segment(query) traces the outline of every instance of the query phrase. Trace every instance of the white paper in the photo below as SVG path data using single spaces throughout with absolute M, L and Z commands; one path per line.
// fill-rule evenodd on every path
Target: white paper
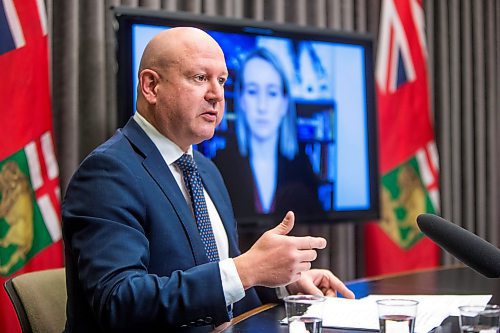
M 458 306 L 465 305 L 486 305 L 493 295 L 370 295 L 364 298 L 353 300 L 328 297 L 324 305 L 323 312 L 323 327 L 360 329 L 378 331 L 379 327 L 378 313 L 377 309 L 376 300 L 391 298 L 399 298 L 410 299 L 418 301 L 417 314 L 415 326 L 415 333 L 426 333 L 438 326 L 449 316 L 458 316 Z

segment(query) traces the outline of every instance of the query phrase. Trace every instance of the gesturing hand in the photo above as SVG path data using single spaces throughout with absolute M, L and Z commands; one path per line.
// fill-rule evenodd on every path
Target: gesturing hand
M 352 299 L 355 297 L 354 293 L 345 286 L 343 282 L 334 275 L 331 271 L 323 269 L 313 269 L 302 273 L 300 279 L 287 286 L 288 291 L 293 294 L 300 294 L 298 293 L 315 295 L 336 296 L 337 292 L 341 293 L 346 298 Z
M 233 258 L 240 278 L 245 289 L 258 285 L 270 287 L 274 287 L 286 285 L 296 281 L 300 278 L 301 272 L 308 271 L 311 267 L 311 261 L 315 260 L 317 256 L 315 249 L 322 249 L 326 247 L 326 239 L 319 237 L 298 237 L 288 236 L 294 225 L 294 216 L 293 212 L 288 212 L 283 220 L 279 225 L 263 234 L 248 251 L 238 257 Z

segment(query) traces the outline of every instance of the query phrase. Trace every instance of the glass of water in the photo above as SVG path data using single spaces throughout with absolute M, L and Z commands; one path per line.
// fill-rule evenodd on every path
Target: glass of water
M 322 296 L 310 295 L 291 295 L 284 298 L 289 331 L 289 333 L 322 333 L 322 326 L 323 306 L 326 298 Z
M 459 319 L 461 331 L 464 333 L 499 333 L 500 310 L 500 306 L 496 305 L 468 305 L 459 307 L 460 315 Z
M 413 333 L 414 331 L 418 301 L 406 299 L 383 299 L 376 301 L 377 305 L 379 317 L 380 331 L 382 333 Z

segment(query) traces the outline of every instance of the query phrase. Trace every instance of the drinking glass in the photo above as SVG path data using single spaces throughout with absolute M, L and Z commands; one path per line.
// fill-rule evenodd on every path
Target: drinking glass
M 417 310 L 418 301 L 406 299 L 384 299 L 376 301 L 377 305 L 379 317 L 380 331 L 382 333 L 413 333 L 414 329 Z
M 323 305 L 326 299 L 325 297 L 313 295 L 292 295 L 284 298 L 289 331 L 289 333 L 322 333 L 322 319 Z
M 460 326 L 462 333 L 499 333 L 500 310 L 500 306 L 496 305 L 468 305 L 459 307 L 460 315 L 459 319 L 460 321 Z

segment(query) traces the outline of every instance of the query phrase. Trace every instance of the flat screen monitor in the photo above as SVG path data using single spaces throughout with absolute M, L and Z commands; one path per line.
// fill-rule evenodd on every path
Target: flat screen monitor
M 297 223 L 334 223 L 348 221 L 364 221 L 378 218 L 379 211 L 375 100 L 374 87 L 373 40 L 370 35 L 338 32 L 332 30 L 256 21 L 125 8 L 115 8 L 117 45 L 119 121 L 122 126 L 135 111 L 137 72 L 143 50 L 150 39 L 162 30 L 180 26 L 191 26 L 203 29 L 219 43 L 224 52 L 229 75 L 225 88 L 225 114 L 212 139 L 204 142 L 195 147 L 216 164 L 221 172 L 232 200 L 235 215 L 239 223 L 245 225 L 274 225 L 289 210 L 295 211 Z

